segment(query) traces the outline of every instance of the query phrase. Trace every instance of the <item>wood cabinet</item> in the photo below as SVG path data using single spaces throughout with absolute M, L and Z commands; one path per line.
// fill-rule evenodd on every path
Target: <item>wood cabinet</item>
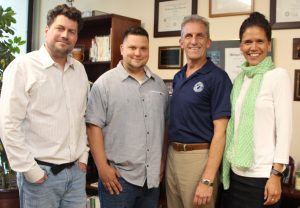
M 3 208 L 18 208 L 20 207 L 19 200 L 19 194 L 18 189 L 0 189 L 0 207 Z
M 300 191 L 295 190 L 293 187 L 285 186 L 283 186 L 282 189 L 282 197 L 281 208 L 299 208 L 300 206 Z
M 115 67 L 122 58 L 120 52 L 120 44 L 122 43 L 123 33 L 128 27 L 133 26 L 138 26 L 142 24 L 140 20 L 122 16 L 114 14 L 106 14 L 104 15 L 96 16 L 85 18 L 83 18 L 83 27 L 79 34 L 77 44 L 78 45 L 84 46 L 84 59 L 83 63 L 85 67 L 89 80 L 93 82 L 103 73 L 108 70 Z M 96 36 L 103 36 L 110 35 L 111 55 L 111 61 L 93 62 L 89 61 L 89 50 L 91 46 L 92 39 Z

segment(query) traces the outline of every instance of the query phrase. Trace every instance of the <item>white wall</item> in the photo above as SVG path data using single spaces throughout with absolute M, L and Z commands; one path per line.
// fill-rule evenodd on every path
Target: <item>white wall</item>
M 139 19 L 141 19 L 143 25 L 150 35 L 150 58 L 148 64 L 151 69 L 165 79 L 171 79 L 176 72 L 176 70 L 157 70 L 158 58 L 158 46 L 170 46 L 178 44 L 179 37 L 157 38 L 153 38 L 154 16 L 154 0 L 83 0 L 75 0 L 72 5 L 83 11 L 91 9 L 98 10 L 109 13 L 114 13 Z M 300 69 L 300 60 L 292 60 L 292 38 L 300 38 L 300 29 L 294 29 L 292 30 L 273 30 L 273 37 L 275 41 L 273 51 L 274 49 L 274 60 L 277 66 L 281 66 L 287 69 L 293 82 L 294 82 L 294 69 Z M 239 16 L 209 18 L 211 25 L 211 36 L 212 40 L 227 40 L 238 39 L 239 28 L 242 22 L 247 16 L 245 15 L 241 15 Z M 297 128 L 297 124 L 300 120 L 300 102 L 293 102 L 293 136 L 291 148 L 291 154 L 296 161 L 299 168 L 300 164 L 300 151 L 296 151 L 300 148 L 300 127 Z M 44 39 L 44 28 L 46 24 L 46 15 L 48 10 L 53 8 L 58 4 L 64 3 L 67 1 L 57 0 L 40 0 L 40 12 L 41 16 L 40 21 L 40 25 L 36 28 L 40 27 L 40 38 L 38 44 L 40 45 Z M 259 11 L 269 18 L 269 8 L 270 0 L 255 0 L 255 11 Z M 198 0 L 198 14 L 208 18 L 209 5 L 208 4 L 209 0 Z

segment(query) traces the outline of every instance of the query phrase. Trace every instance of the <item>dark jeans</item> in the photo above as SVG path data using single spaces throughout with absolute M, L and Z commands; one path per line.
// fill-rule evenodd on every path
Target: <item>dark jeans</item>
M 268 179 L 266 178 L 259 178 L 245 177 L 239 176 L 235 174 L 231 171 L 230 178 L 230 186 L 229 190 L 223 192 L 223 200 L 224 206 L 221 207 L 228 208 L 242 208 L 240 207 L 247 208 L 279 208 L 280 206 L 280 202 L 270 206 L 265 206 L 263 205 L 264 201 L 264 191 L 265 185 Z
M 101 208 L 156 208 L 158 207 L 159 195 L 159 188 L 154 188 L 148 189 L 146 184 L 142 187 L 131 184 L 126 181 L 122 178 L 119 178 L 119 182 L 124 190 L 118 195 L 114 194 L 115 195 L 111 195 L 105 188 L 100 180 L 99 181 L 99 187 L 98 185 L 99 192 L 99 196 L 101 203 Z

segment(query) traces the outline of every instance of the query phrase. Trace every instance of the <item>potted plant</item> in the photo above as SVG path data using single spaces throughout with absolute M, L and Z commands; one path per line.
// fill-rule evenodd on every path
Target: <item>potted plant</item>
M 15 58 L 15 54 L 20 53 L 20 46 L 26 43 L 21 37 L 14 36 L 15 32 L 12 26 L 16 21 L 14 17 L 15 13 L 11 7 L 4 9 L 0 4 L 0 89 L 2 86 L 2 76 L 5 69 L 11 61 Z M 11 169 L 10 169 L 4 148 L 0 138 L 0 189 L 5 189 L 16 188 L 16 182 L 15 175 Z

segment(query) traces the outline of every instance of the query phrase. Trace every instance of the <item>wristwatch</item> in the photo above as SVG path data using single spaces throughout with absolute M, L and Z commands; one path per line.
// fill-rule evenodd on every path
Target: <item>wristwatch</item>
M 271 172 L 271 174 L 279 177 L 283 177 L 284 175 L 284 173 L 277 170 L 272 167 Z
M 213 187 L 211 186 L 213 186 L 213 182 L 212 182 L 208 179 L 201 179 L 200 182 L 201 183 L 205 185 Z

